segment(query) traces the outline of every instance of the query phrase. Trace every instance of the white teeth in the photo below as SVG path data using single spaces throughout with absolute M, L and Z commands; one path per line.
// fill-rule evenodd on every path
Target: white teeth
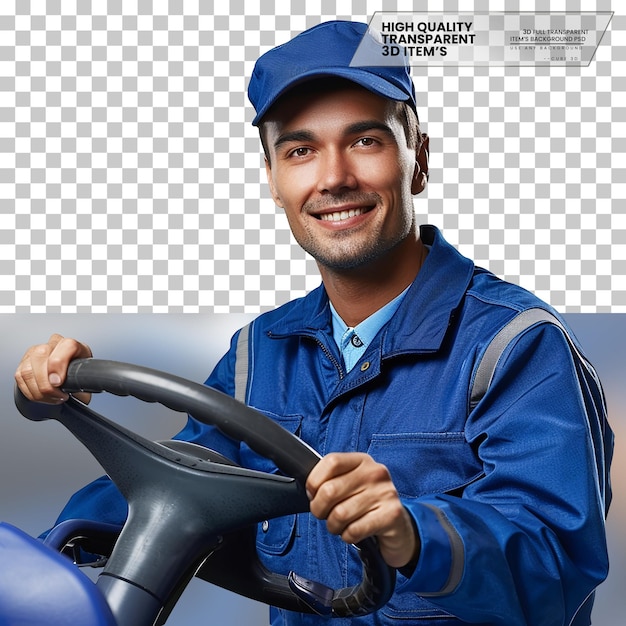
M 357 209 L 344 210 L 326 214 L 323 214 L 319 217 L 324 221 L 329 221 L 336 222 L 357 216 L 361 215 L 364 212 L 362 208 L 355 208 Z

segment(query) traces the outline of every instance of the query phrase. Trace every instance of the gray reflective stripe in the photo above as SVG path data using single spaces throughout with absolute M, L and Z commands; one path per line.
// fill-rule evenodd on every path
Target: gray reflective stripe
M 248 379 L 249 359 L 249 336 L 251 323 L 241 329 L 237 340 L 236 349 L 236 357 L 234 379 L 234 398 L 242 402 L 246 402 L 246 395 Z
M 499 331 L 491 341 L 483 355 L 476 372 L 470 396 L 470 412 L 475 407 L 485 394 L 488 389 L 501 356 L 511 341 L 523 331 L 540 322 L 547 322 L 558 326 L 565 334 L 572 349 L 574 347 L 563 326 L 556 317 L 544 309 L 532 308 L 521 312 Z
M 455 590 L 461 581 L 463 575 L 465 564 L 465 554 L 463 542 L 458 532 L 442 510 L 430 504 L 425 504 L 425 506 L 433 511 L 442 527 L 446 533 L 450 542 L 451 554 L 451 565 L 448 578 L 445 584 L 439 591 L 435 592 L 420 593 L 420 595 L 427 597 L 434 597 L 451 593 Z

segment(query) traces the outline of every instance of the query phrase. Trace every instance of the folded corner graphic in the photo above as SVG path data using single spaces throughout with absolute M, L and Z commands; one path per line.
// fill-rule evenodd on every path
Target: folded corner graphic
M 613 16 L 613 12 L 561 12 L 549 13 L 515 12 L 460 14 L 385 13 L 376 12 L 370 21 L 368 29 L 355 53 L 351 63 L 354 67 L 442 65 L 586 66 L 591 63 Z

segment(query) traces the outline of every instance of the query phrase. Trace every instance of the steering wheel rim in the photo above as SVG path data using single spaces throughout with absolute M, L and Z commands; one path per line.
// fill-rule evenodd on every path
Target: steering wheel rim
M 191 414 L 196 420 L 216 427 L 227 436 L 246 443 L 254 451 L 271 460 L 288 478 L 230 466 L 199 467 L 202 463 L 186 454 L 148 441 L 98 414 L 73 398 L 59 406 L 30 402 L 16 389 L 16 405 L 25 416 L 32 420 L 57 419 L 88 447 L 129 501 L 129 518 L 110 560 L 116 564 L 104 573 L 110 577 L 101 585 L 106 592 L 110 585 L 117 587 L 121 579 L 131 580 L 136 571 L 119 570 L 118 545 L 125 536 L 126 547 L 120 561 L 128 556 L 129 544 L 138 539 L 145 541 L 145 535 L 136 529 L 138 522 L 153 526 L 163 513 L 150 511 L 145 520 L 133 508 L 137 492 L 112 464 L 120 463 L 120 441 L 135 455 L 139 449 L 160 471 L 161 466 L 183 468 L 187 475 L 198 475 L 206 482 L 208 476 L 215 480 L 255 480 L 270 481 L 267 498 L 280 510 L 249 512 L 248 519 L 239 529 L 264 519 L 309 510 L 304 487 L 308 474 L 321 457 L 304 442 L 259 412 L 212 388 L 154 369 L 121 362 L 89 358 L 71 362 L 63 389 L 68 393 L 85 392 L 106 392 L 121 396 L 132 396 L 147 402 L 156 402 L 176 411 Z M 256 554 L 249 580 L 244 580 L 244 588 L 237 589 L 237 577 L 231 577 L 231 584 L 225 586 L 233 591 L 291 610 L 341 617 L 354 617 L 376 611 L 389 600 L 395 583 L 395 570 L 384 563 L 373 537 L 355 546 L 363 562 L 363 579 L 360 584 L 340 590 L 333 590 L 291 572 L 287 578 L 265 571 Z M 204 579 L 220 585 L 219 575 L 210 572 L 207 559 L 202 569 Z M 173 591 L 170 584 L 168 589 L 148 590 L 161 601 Z M 130 472 L 154 475 L 154 468 L 149 471 L 135 463 Z M 271 578 L 270 597 L 266 598 L 255 586 L 267 587 Z M 285 511 L 285 489 L 295 503 Z M 128 454 L 122 458 L 121 464 L 133 463 Z M 110 445 L 102 446 L 102 437 L 112 438 Z M 176 489 L 187 489 L 188 477 Z M 126 531 L 132 519 L 134 531 Z M 185 564 L 186 570 L 198 562 Z M 208 534 L 204 528 L 195 532 Z M 226 531 L 221 527 L 219 536 Z

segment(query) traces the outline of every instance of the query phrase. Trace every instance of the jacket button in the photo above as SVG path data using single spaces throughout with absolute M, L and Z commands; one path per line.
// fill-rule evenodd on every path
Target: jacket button
M 269 528 L 269 522 L 270 521 L 266 520 L 264 521 L 263 521 L 261 526 L 264 533 L 268 533 L 267 532 Z
M 365 372 L 370 367 L 370 363 L 369 361 L 365 361 L 360 367 L 361 371 Z

